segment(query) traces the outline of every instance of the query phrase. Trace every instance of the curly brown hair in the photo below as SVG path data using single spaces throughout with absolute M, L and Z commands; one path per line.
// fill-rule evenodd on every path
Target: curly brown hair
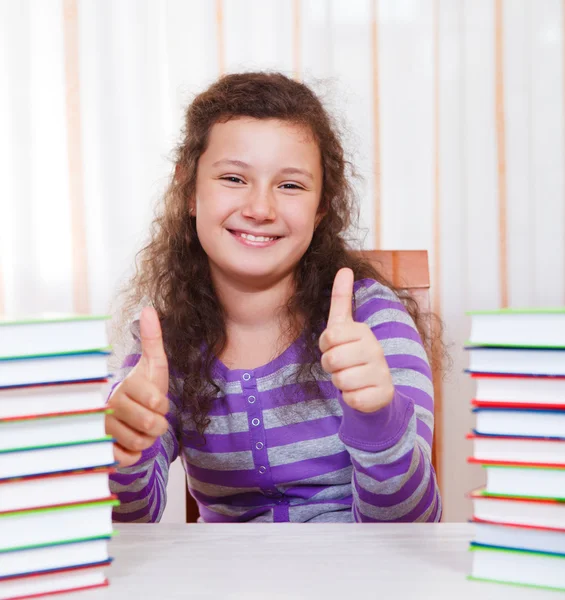
M 355 172 L 350 162 L 346 160 L 337 127 L 317 96 L 308 86 L 278 73 L 255 72 L 224 75 L 195 98 L 187 108 L 181 142 L 175 150 L 175 172 L 152 224 L 149 243 L 137 254 L 135 275 L 124 289 L 126 299 L 122 315 L 131 316 L 141 302 L 149 302 L 155 307 L 161 320 L 165 347 L 171 369 L 181 378 L 177 392 L 198 433 L 203 434 L 209 422 L 207 416 L 210 400 L 220 392 L 212 377 L 214 358 L 221 355 L 226 345 L 225 313 L 213 287 L 207 256 L 198 239 L 194 217 L 188 213 L 189 199 L 194 198 L 199 158 L 206 150 L 210 132 L 214 124 L 236 118 L 277 119 L 304 127 L 312 133 L 321 150 L 323 181 L 319 211 L 323 216 L 316 229 L 309 247 L 296 266 L 294 277 L 295 290 L 286 307 L 289 338 L 302 329 L 306 344 L 303 368 L 297 375 L 304 382 L 303 371 L 308 369 L 312 375 L 320 369 L 318 339 L 324 328 L 329 309 L 331 287 L 337 271 L 343 267 L 352 268 L 356 280 L 370 278 L 382 283 L 397 293 L 416 324 L 431 359 L 429 331 L 414 299 L 404 292 L 395 289 L 371 264 L 349 249 L 345 238 L 356 203 L 350 177 Z

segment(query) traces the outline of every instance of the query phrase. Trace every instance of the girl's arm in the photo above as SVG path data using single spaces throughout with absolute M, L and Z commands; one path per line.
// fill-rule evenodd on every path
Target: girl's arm
M 169 411 L 166 416 L 168 423 L 168 430 L 156 440 L 152 446 L 142 451 L 140 459 L 133 465 L 117 469 L 116 473 L 110 475 L 110 490 L 118 496 L 121 504 L 113 509 L 113 520 L 117 522 L 159 522 L 166 504 L 166 489 L 170 464 L 176 459 L 179 453 L 179 445 L 176 432 L 179 431 L 177 401 L 169 395 Z M 139 325 L 136 321 L 132 327 L 134 343 L 116 376 L 117 380 L 112 387 L 112 392 L 137 365 L 141 358 L 141 345 L 139 333 Z
M 441 502 L 435 474 L 431 461 L 434 415 L 432 376 L 426 353 L 413 321 L 400 301 L 392 291 L 378 283 L 373 282 L 357 289 L 355 322 L 350 330 L 366 328 L 367 336 L 361 350 L 365 355 L 377 348 L 381 360 L 368 360 L 371 373 L 381 372 L 374 387 L 382 390 L 377 401 L 365 381 L 355 388 L 356 374 L 364 372 L 357 366 L 342 370 L 333 374 L 332 378 L 340 390 L 340 400 L 343 410 L 343 417 L 339 435 L 350 455 L 353 466 L 353 511 L 355 522 L 408 522 L 439 521 L 441 517 Z M 338 356 L 335 345 L 326 353 Z M 330 361 L 327 355 L 323 361 L 324 369 Z M 383 405 L 374 411 L 371 403 Z M 348 344 L 350 356 L 354 352 L 352 344 Z M 382 351 L 372 338 L 370 331 L 378 341 Z M 346 345 L 337 350 L 343 356 Z M 358 398 L 360 411 L 350 405 L 356 405 Z

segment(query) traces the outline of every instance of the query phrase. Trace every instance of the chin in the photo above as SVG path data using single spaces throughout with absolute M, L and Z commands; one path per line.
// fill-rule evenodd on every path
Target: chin
M 246 262 L 242 261 L 235 264 L 227 263 L 216 264 L 216 268 L 218 272 L 222 277 L 255 284 L 264 284 L 283 279 L 292 268 L 285 268 L 279 263 L 274 263 L 267 266 L 263 260 L 260 265 L 252 261 Z

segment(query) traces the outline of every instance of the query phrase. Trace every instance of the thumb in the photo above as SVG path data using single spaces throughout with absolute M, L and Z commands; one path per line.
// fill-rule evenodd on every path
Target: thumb
M 353 321 L 352 308 L 353 293 L 354 275 L 352 270 L 348 268 L 341 268 L 335 276 L 332 292 L 330 308 L 328 320 L 328 326 Z
M 169 386 L 168 367 L 168 363 L 164 348 L 161 328 L 158 316 L 156 310 L 151 307 L 145 307 L 142 311 L 140 318 L 140 327 L 141 339 L 142 359 L 147 369 L 146 374 L 150 381 L 156 384 L 162 393 L 166 394 Z

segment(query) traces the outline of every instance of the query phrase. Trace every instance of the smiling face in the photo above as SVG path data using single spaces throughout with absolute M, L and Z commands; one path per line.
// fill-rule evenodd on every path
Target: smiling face
M 319 220 L 318 210 L 322 186 L 322 171 L 320 149 L 311 134 L 302 127 L 275 119 L 236 118 L 225 123 L 216 123 L 211 130 L 207 149 L 201 156 L 198 163 L 195 204 L 196 228 L 200 242 L 208 257 L 212 274 L 216 280 L 220 277 L 254 285 L 272 285 L 290 274 L 308 248 L 316 225 Z

